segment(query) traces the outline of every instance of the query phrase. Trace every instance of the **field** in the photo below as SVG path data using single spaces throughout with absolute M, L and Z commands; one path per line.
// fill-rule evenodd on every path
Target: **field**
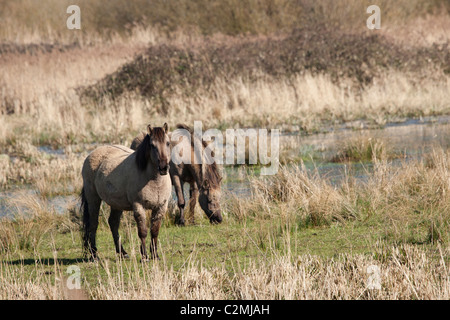
M 447 0 L 380 0 L 377 4 L 381 10 L 381 30 L 367 29 L 366 1 L 217 0 L 149 1 L 77 1 L 82 13 L 81 31 L 66 28 L 68 1 L 0 0 L 0 249 L 0 299 L 252 299 L 285 300 L 298 299 L 450 299 L 450 41 L 450 8 Z M 212 226 L 198 206 L 195 213 L 196 223 L 181 227 L 176 223 L 178 212 L 175 197 L 171 201 L 159 235 L 160 261 L 141 262 L 136 224 L 130 212 L 124 214 L 119 231 L 130 258 L 126 260 L 117 257 L 108 223 L 109 206 L 102 204 L 98 236 L 99 261 L 83 259 L 79 194 L 82 186 L 81 167 L 86 156 L 100 144 L 128 145 L 150 123 L 157 127 L 167 122 L 172 130 L 178 122 L 193 125 L 194 121 L 202 121 L 204 129 L 259 128 L 281 130 L 278 173 L 268 176 L 260 176 L 261 165 L 224 165 L 222 187 L 222 224 Z M 78 270 L 81 287 L 72 289 L 73 270 Z

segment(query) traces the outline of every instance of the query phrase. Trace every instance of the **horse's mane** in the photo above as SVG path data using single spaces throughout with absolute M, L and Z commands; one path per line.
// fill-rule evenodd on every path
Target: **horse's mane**
M 202 168 L 202 172 L 203 180 L 206 178 L 209 182 L 211 186 L 211 187 L 215 188 L 220 186 L 221 179 L 222 179 L 218 165 L 214 162 L 211 164 L 205 164 Z M 191 135 L 191 147 L 195 146 L 194 145 L 194 131 L 188 126 L 184 124 L 177 124 L 176 127 L 178 129 L 183 129 L 188 131 Z M 204 149 L 208 146 L 208 143 L 202 139 L 202 143 Z M 214 153 L 212 153 L 212 156 L 214 156 Z
M 149 160 L 151 144 L 150 143 L 151 140 L 162 142 L 164 142 L 165 134 L 165 130 L 160 127 L 154 127 L 151 132 L 151 136 L 148 134 L 146 134 L 143 141 L 139 145 L 136 151 L 136 164 L 139 170 L 144 171 L 146 168 Z
M 219 187 L 222 178 L 219 171 L 217 164 L 214 161 L 213 163 L 209 165 L 207 164 L 205 165 L 204 178 L 208 179 L 209 182 L 213 188 Z

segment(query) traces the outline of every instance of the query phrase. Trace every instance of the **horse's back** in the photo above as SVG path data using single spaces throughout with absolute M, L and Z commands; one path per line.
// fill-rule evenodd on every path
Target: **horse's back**
M 116 145 L 107 145 L 98 147 L 88 155 L 83 165 L 82 171 L 82 175 L 84 180 L 89 179 L 93 179 L 97 173 L 100 168 L 104 171 L 111 171 L 131 155 L 134 151 L 124 146 Z
M 95 170 L 105 161 L 113 159 L 127 157 L 135 151 L 131 149 L 124 146 L 118 145 L 106 145 L 98 147 L 91 152 L 88 156 L 85 161 L 85 165 L 89 165 L 91 169 Z

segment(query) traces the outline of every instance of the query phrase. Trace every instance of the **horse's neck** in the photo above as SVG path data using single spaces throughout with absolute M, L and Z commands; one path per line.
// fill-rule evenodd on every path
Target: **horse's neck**
M 145 170 L 144 173 L 145 176 L 148 181 L 155 180 L 156 180 L 161 177 L 160 176 L 157 166 L 158 165 L 154 165 L 151 161 L 149 161 Z
M 200 188 L 202 185 L 204 177 L 204 171 L 202 171 L 206 168 L 202 167 L 206 164 L 191 164 L 191 174 L 193 175 L 194 179 L 197 184 L 198 187 Z
M 190 165 L 191 169 L 191 173 L 193 176 L 199 188 L 202 186 L 206 168 L 205 160 L 203 157 L 203 151 L 204 149 L 201 140 L 196 140 L 199 144 L 201 147 L 201 151 L 196 150 L 195 147 L 195 143 L 194 145 L 190 144 L 192 157 L 191 159 L 192 163 Z M 194 136 L 193 139 L 197 139 Z

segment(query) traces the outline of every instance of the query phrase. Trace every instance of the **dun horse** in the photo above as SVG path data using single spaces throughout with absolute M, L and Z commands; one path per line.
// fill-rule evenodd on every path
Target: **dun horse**
M 195 161 L 191 161 L 191 164 L 176 164 L 170 161 L 170 176 L 177 196 L 180 213 L 180 218 L 179 223 L 184 226 L 185 222 L 184 214 L 185 202 L 183 191 L 184 183 L 190 183 L 189 217 L 194 223 L 194 210 L 196 205 L 197 197 L 201 207 L 209 219 L 211 223 L 221 223 L 222 219 L 220 207 L 221 185 L 221 178 L 217 163 L 207 164 L 202 162 L 202 164 L 195 164 Z M 191 134 L 191 144 L 185 150 L 191 150 L 191 160 L 195 159 L 194 141 L 195 137 L 191 128 L 182 124 L 178 124 L 176 128 L 186 130 Z M 140 133 L 133 141 L 131 145 L 132 149 L 137 150 L 145 137 L 145 133 Z M 172 137 L 172 147 L 181 143 L 189 143 L 185 140 L 177 141 L 176 137 Z M 201 144 L 204 149 L 207 145 L 203 140 Z
M 145 241 L 147 236 L 148 230 L 146 218 L 146 210 L 151 208 L 151 237 L 150 252 L 152 258 L 158 258 L 157 249 L 157 240 L 162 218 L 167 209 L 172 189 L 170 178 L 168 174 L 170 158 L 170 143 L 168 135 L 168 127 L 166 122 L 163 127 L 152 128 L 149 124 L 148 131 L 139 147 L 135 152 L 129 148 L 117 145 L 111 146 L 102 146 L 95 149 L 86 159 L 82 168 L 83 186 L 81 195 L 83 215 L 84 247 L 94 260 L 97 256 L 96 235 L 100 205 L 103 199 L 112 209 L 108 220 L 115 244 L 116 252 L 125 257 L 128 256 L 121 243 L 118 231 L 121 217 L 123 211 L 133 211 L 137 224 L 139 237 L 141 242 L 140 251 L 144 260 L 148 259 Z

